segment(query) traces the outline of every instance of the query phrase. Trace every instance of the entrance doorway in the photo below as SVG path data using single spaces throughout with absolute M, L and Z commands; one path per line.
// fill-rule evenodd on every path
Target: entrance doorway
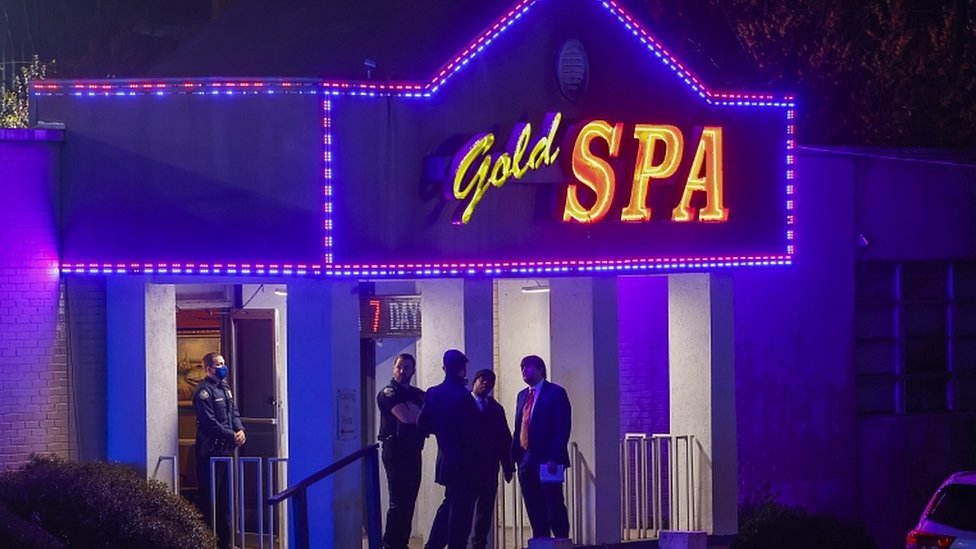
M 229 367 L 228 383 L 234 395 L 247 436 L 247 442 L 238 453 L 240 471 L 234 471 L 235 499 L 240 489 L 238 484 L 243 477 L 244 492 L 242 500 L 236 501 L 235 509 L 243 508 L 243 531 L 250 535 L 269 530 L 268 517 L 264 516 L 260 525 L 258 519 L 264 508 L 258 504 L 258 478 L 261 482 L 261 496 L 264 500 L 273 488 L 279 491 L 284 484 L 286 471 L 283 466 L 268 467 L 269 461 L 283 463 L 287 441 L 284 423 L 286 402 L 285 385 L 285 311 L 287 290 L 284 285 L 257 284 L 253 285 L 177 285 L 177 370 L 179 434 L 180 493 L 191 501 L 196 501 L 199 485 L 196 477 L 195 458 L 196 417 L 191 398 L 195 387 L 206 375 L 202 368 L 202 356 L 209 352 L 221 352 Z M 284 532 L 282 517 L 277 517 L 275 531 Z M 240 513 L 235 510 L 234 521 L 239 522 Z M 268 478 L 268 470 L 273 471 L 273 479 Z

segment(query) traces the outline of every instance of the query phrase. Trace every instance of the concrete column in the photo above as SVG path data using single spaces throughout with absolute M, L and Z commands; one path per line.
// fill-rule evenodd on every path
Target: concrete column
M 550 281 L 550 320 L 551 350 L 550 379 L 567 390 L 573 407 L 573 422 L 571 440 L 579 445 L 580 461 L 568 475 L 581 480 L 577 496 L 581 523 L 577 528 L 581 533 L 574 542 L 590 544 L 613 543 L 620 541 L 619 399 L 618 374 L 617 293 L 616 278 L 559 278 Z M 567 502 L 573 523 L 573 502 Z
M 725 275 L 683 274 L 670 276 L 668 286 L 669 301 L 670 425 L 672 434 L 693 434 L 700 445 L 696 474 L 700 487 L 695 496 L 700 524 L 690 529 L 700 529 L 716 535 L 733 534 L 737 531 L 737 464 L 732 279 Z M 681 493 L 677 505 L 682 505 L 687 493 Z
M 337 445 L 336 393 L 333 378 L 333 368 L 359 369 L 358 363 L 337 365 L 333 363 L 333 282 L 309 279 L 297 279 L 289 283 L 287 315 L 288 332 L 288 375 L 287 379 L 288 417 L 288 483 L 292 485 L 334 462 Z M 332 507 L 336 498 L 335 477 L 330 477 L 318 483 L 308 494 L 310 541 L 311 547 L 351 547 L 353 542 L 337 542 L 336 514 Z M 359 536 L 357 544 L 362 544 Z
M 468 379 L 472 380 L 475 372 L 484 368 L 492 369 L 493 365 L 493 282 L 489 279 L 472 279 L 463 281 L 464 347 L 462 348 L 469 360 Z
M 323 334 L 329 341 L 330 352 L 329 356 L 333 387 L 332 394 L 335 399 L 332 405 L 336 420 L 326 426 L 335 443 L 332 456 L 334 462 L 362 448 L 362 398 L 371 398 L 360 395 L 360 350 L 358 281 L 343 281 L 331 282 L 331 308 L 332 328 L 330 334 Z M 362 542 L 362 520 L 364 508 L 362 467 L 361 462 L 350 466 L 335 475 L 333 506 L 335 525 L 334 547 L 359 547 Z M 340 402 L 337 397 L 340 393 L 356 395 L 353 401 Z M 342 414 L 338 408 L 341 404 L 343 408 Z
M 421 280 L 417 285 L 421 297 L 422 317 L 421 336 L 417 343 L 417 372 L 415 385 L 425 390 L 443 381 L 442 359 L 444 351 L 450 348 L 464 349 L 465 342 L 464 297 L 464 281 L 459 279 Z M 423 453 L 422 482 L 416 506 L 413 534 L 427 538 L 434 514 L 444 495 L 444 488 L 434 482 L 437 451 L 436 439 L 432 436 L 426 443 Z
M 151 475 L 159 457 L 178 455 L 178 430 L 176 382 L 175 286 L 147 284 L 143 277 L 109 277 L 106 282 L 107 368 L 108 433 L 107 440 L 107 459 L 135 465 Z M 160 480 L 167 481 L 173 471 L 171 462 L 160 468 Z

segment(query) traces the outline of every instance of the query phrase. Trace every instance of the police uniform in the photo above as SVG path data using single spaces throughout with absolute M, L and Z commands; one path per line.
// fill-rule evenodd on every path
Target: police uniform
M 196 463 L 199 488 L 198 493 L 198 506 L 207 523 L 211 525 L 210 466 L 210 456 L 232 456 L 235 448 L 235 432 L 244 429 L 231 391 L 226 381 L 218 381 L 208 376 L 199 382 L 193 393 L 192 401 L 196 415 Z M 216 530 L 220 547 L 229 547 L 231 535 L 230 530 L 230 508 L 228 503 L 226 477 L 227 473 L 226 464 L 217 463 L 215 483 L 216 487 Z
M 392 412 L 393 408 L 399 404 L 408 403 L 423 407 L 424 399 L 424 392 L 418 388 L 392 381 L 377 394 L 377 402 L 380 413 L 380 424 L 379 439 L 383 442 L 382 457 L 388 481 L 390 505 L 386 517 L 386 527 L 383 539 L 383 547 L 393 549 L 407 549 L 415 504 L 420 486 L 421 474 L 421 453 L 425 439 L 416 424 L 407 424 L 400 422 Z

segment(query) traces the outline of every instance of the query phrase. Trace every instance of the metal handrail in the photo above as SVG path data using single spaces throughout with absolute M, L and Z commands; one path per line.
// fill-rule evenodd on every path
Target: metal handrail
M 275 491 L 275 473 L 278 471 L 276 466 L 281 463 L 287 464 L 289 458 L 276 457 L 268 458 L 267 463 L 268 493 L 272 495 Z M 275 545 L 274 541 L 275 531 L 274 525 L 275 523 L 275 506 L 269 503 L 268 506 L 268 546 L 274 549 Z M 287 530 L 282 526 L 283 532 Z
M 174 494 L 179 495 L 179 465 L 175 455 L 162 455 L 158 457 L 158 459 L 152 476 L 153 480 L 157 478 L 159 468 L 163 461 L 172 461 L 172 487 Z
M 238 500 L 240 504 L 238 508 L 238 530 L 241 536 L 241 546 L 244 547 L 245 533 L 245 508 L 244 503 L 245 497 L 245 463 L 253 463 L 256 465 L 257 485 L 256 489 L 258 538 L 259 549 L 264 549 L 264 528 L 262 507 L 263 497 L 262 457 L 240 457 L 238 460 Z
M 623 541 L 657 538 L 662 530 L 697 530 L 700 526 L 697 497 L 700 483 L 698 466 L 699 446 L 694 435 L 626 433 L 620 443 L 621 485 L 621 537 Z
M 381 545 L 380 523 L 378 443 L 374 443 L 347 456 L 302 480 L 293 486 L 269 497 L 267 503 L 272 507 L 290 498 L 293 503 L 296 549 L 309 549 L 309 532 L 307 488 L 360 459 L 365 459 L 366 471 L 366 492 L 368 544 L 370 549 L 379 549 Z

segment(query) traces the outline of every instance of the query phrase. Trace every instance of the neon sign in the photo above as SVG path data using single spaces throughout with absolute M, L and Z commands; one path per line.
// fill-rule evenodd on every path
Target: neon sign
M 448 175 L 453 184 L 448 197 L 462 201 L 471 198 L 453 222 L 465 225 L 490 187 L 501 188 L 510 179 L 520 180 L 529 171 L 552 165 L 559 156 L 560 148 L 554 147 L 562 113 L 549 113 L 543 125 L 545 133 L 535 141 L 527 158 L 532 131 L 529 123 L 521 123 L 515 126 L 504 152 L 495 157 L 490 153 L 496 139 L 493 133 L 483 133 L 475 136 L 455 155 Z M 595 141 L 605 142 L 609 157 L 619 156 L 624 127 L 623 123 L 611 124 L 603 120 L 594 120 L 582 126 L 573 140 L 570 168 L 574 179 L 568 185 L 562 216 L 562 222 L 597 223 L 604 219 L 609 212 L 616 190 L 616 175 L 611 165 L 592 151 Z M 706 126 L 702 130 L 686 179 L 681 199 L 671 212 L 670 219 L 676 222 L 726 222 L 729 212 L 723 201 L 722 127 Z M 663 180 L 677 173 L 684 148 L 684 136 L 679 128 L 669 125 L 635 124 L 633 136 L 638 142 L 629 203 L 621 212 L 620 220 L 624 222 L 646 222 L 652 219 L 652 210 L 646 205 L 649 186 L 653 180 Z M 690 204 L 695 192 L 705 193 L 706 205 L 699 213 Z M 579 195 L 582 186 L 595 196 L 592 205 L 585 207 Z M 663 156 L 659 162 L 653 162 L 657 156 Z M 480 160 L 479 167 L 471 169 Z
M 561 113 L 549 113 L 543 124 L 546 132 L 534 142 L 527 159 L 523 162 L 531 137 L 532 129 L 530 123 L 519 123 L 513 130 L 505 151 L 495 158 L 489 153 L 495 142 L 495 134 L 487 133 L 478 134 L 468 141 L 455 156 L 449 171 L 449 176 L 453 183 L 451 197 L 462 201 L 471 197 L 463 211 L 454 220 L 454 224 L 467 224 L 476 207 L 490 187 L 500 188 L 511 178 L 520 179 L 529 171 L 552 165 L 559 156 L 560 148 L 552 148 L 561 119 Z M 468 176 L 472 166 L 480 157 L 481 161 L 472 175 Z

